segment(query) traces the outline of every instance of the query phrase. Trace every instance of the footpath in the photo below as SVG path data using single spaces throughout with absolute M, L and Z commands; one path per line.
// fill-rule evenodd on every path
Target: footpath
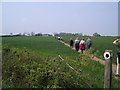
M 90 52 L 85 51 L 83 54 L 89 57 L 90 57 L 91 60 L 99 62 L 100 64 L 105 65 L 105 60 L 103 60 L 95 56 L 94 55 L 89 53 Z M 120 77 L 115 76 L 116 74 L 116 67 L 118 67 L 114 64 L 112 64 L 112 72 L 115 78 L 115 79 L 120 80 Z M 75 48 L 71 48 L 69 44 L 65 43 L 64 41 L 60 41 L 60 42 L 74 50 L 75 50 Z M 79 53 L 80 53 L 80 52 L 79 51 Z

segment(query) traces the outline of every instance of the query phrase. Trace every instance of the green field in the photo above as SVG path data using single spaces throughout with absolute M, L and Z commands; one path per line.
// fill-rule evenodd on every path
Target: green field
M 3 88 L 21 88 L 19 87 L 26 88 L 42 88 L 40 87 L 47 88 L 97 88 L 103 88 L 104 86 L 104 66 L 98 63 L 93 61 L 88 57 L 73 50 L 61 43 L 53 37 L 25 37 L 19 36 L 21 37 L 3 37 L 2 40 L 2 45 L 3 45 L 2 49 L 2 53 L 3 73 L 3 78 L 2 85 L 3 83 Z M 93 47 L 95 50 L 99 50 L 97 54 L 98 55 L 102 56 L 104 49 L 110 49 L 114 51 L 112 52 L 116 52 L 116 47 L 111 43 L 115 38 L 114 36 L 111 40 L 111 37 L 94 37 L 92 38 L 93 42 Z M 112 82 L 112 88 L 120 88 L 120 81 L 116 80 L 115 79 L 113 75 Z M 69 38 L 72 36 L 63 36 L 64 40 L 69 43 Z M 111 44 L 109 45 L 102 45 L 105 47 L 101 47 L 102 41 L 105 43 Z M 74 69 L 74 70 L 70 69 L 68 65 L 67 64 L 71 65 Z M 57 56 L 59 55 L 64 59 L 63 61 Z M 111 42 L 109 43 L 108 41 L 107 43 L 107 38 Z M 77 71 L 78 73 L 74 72 Z
M 50 38 L 46 37 L 10 37 L 12 38 L 8 37 L 10 38 L 3 38 L 3 46 L 7 44 L 8 45 L 12 47 L 14 47 L 18 48 L 23 49 L 25 48 L 31 50 L 29 51 L 34 51 L 34 52 L 39 54 L 40 55 L 45 57 L 46 56 L 55 56 L 55 57 L 59 55 L 71 57 L 74 57 L 72 56 L 77 57 L 78 55 L 78 53 L 72 50 L 65 46 L 61 43 L 54 39 L 54 37 L 48 37 Z
M 91 37 L 92 41 L 92 49 L 90 51 L 91 53 L 98 57 L 102 59 L 104 59 L 103 55 L 106 49 L 107 50 L 112 50 L 113 56 L 113 63 L 116 63 L 117 46 L 113 44 L 113 41 L 117 39 L 119 37 L 111 36 L 107 36 L 97 37 L 93 36 Z M 76 38 L 76 37 L 80 37 L 79 38 L 80 41 L 83 37 L 86 41 L 87 37 L 88 36 L 84 37 L 71 35 L 67 35 L 61 34 L 61 36 L 65 39 L 63 40 L 67 43 L 69 43 L 71 37 L 74 41 Z

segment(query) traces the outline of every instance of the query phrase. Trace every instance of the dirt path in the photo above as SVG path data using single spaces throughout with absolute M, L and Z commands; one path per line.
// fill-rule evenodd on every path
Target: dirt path
M 99 58 L 98 58 L 92 54 L 88 53 L 90 52 L 85 51 L 84 54 L 85 55 L 91 58 L 91 60 L 96 61 L 103 65 L 105 65 L 105 61 Z M 112 64 L 112 72 L 114 76 L 117 80 L 120 80 L 120 77 L 117 77 L 115 76 L 116 72 L 116 65 L 114 64 Z M 59 41 L 62 43 L 67 46 L 71 48 L 69 44 L 66 43 L 62 41 Z M 71 49 L 75 50 L 75 48 L 73 48 Z M 80 53 L 80 52 L 79 51 L 79 53 Z

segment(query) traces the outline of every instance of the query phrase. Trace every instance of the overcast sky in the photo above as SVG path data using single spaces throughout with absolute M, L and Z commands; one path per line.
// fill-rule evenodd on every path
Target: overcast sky
M 91 35 L 95 32 L 97 32 L 102 35 L 118 35 L 118 3 L 116 2 L 3 2 L 2 5 L 2 32 L 3 34 L 16 33 L 33 32 L 38 33 L 38 32 L 45 33 L 66 32 L 71 33 L 82 33 L 87 35 Z

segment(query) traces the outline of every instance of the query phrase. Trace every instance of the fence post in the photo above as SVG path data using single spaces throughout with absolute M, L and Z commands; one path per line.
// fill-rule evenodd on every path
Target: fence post
M 105 62 L 105 67 L 104 80 L 104 88 L 109 88 L 110 89 L 111 88 L 112 76 L 112 51 L 110 50 L 105 50 L 104 54 Z

